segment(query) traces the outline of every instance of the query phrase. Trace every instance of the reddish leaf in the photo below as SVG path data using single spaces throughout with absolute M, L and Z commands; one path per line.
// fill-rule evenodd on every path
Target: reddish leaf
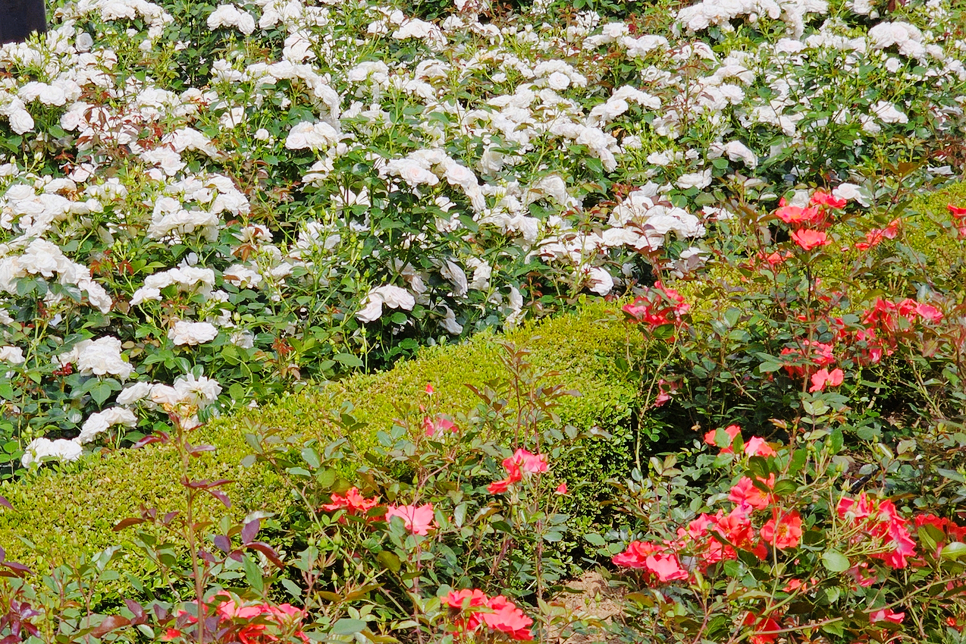
M 10 503 L 5 497 L 1 496 L 0 497 L 0 506 L 3 506 L 8 508 L 12 510 L 14 508 L 13 507 Z
M 162 519 L 162 525 L 168 526 L 171 522 L 175 518 L 180 515 L 180 511 L 172 511 L 165 514 Z
M 196 457 L 200 457 L 203 453 L 208 452 L 215 452 L 215 447 L 211 445 L 204 445 L 194 446 L 188 445 L 188 452 L 191 456 Z
M 131 621 L 127 618 L 119 615 L 111 615 L 107 617 L 89 633 L 93 636 L 99 638 L 117 629 L 130 625 Z
M 27 574 L 32 574 L 31 569 L 24 565 L 16 562 L 10 561 L 1 562 L 0 565 L 12 571 L 18 576 L 23 576 Z
M 5 551 L 1 546 L 0 548 L 0 562 L 4 561 L 6 556 Z
M 124 602 L 127 607 L 135 617 L 135 620 L 131 624 L 140 623 L 146 620 L 146 615 L 142 605 L 135 601 L 125 597 Z
M 132 448 L 140 448 L 153 443 L 166 443 L 170 441 L 170 436 L 164 432 L 158 432 L 157 434 L 153 434 L 146 436 L 134 444 Z
M 184 479 L 186 480 L 182 480 L 182 484 L 187 487 L 193 489 L 202 489 L 207 490 L 225 485 L 234 481 L 227 479 L 220 479 L 215 481 L 203 480 L 191 481 Z
M 232 548 L 231 543 L 227 536 L 221 535 L 216 535 L 213 541 L 215 546 L 225 553 L 229 553 Z
M 264 555 L 275 565 L 279 568 L 284 568 L 284 564 L 275 550 L 265 542 L 252 542 L 244 544 L 244 547 L 249 549 L 258 551 Z
M 147 522 L 142 518 L 129 517 L 122 520 L 113 527 L 113 531 L 117 532 L 131 526 Z
M 260 528 L 260 520 L 256 519 L 245 524 L 241 531 L 241 539 L 243 543 L 249 543 L 255 538 Z
M 156 603 L 151 606 L 151 609 L 155 614 L 159 622 L 163 623 L 170 619 L 171 615 L 169 611 L 159 604 Z
M 207 489 L 208 493 L 221 502 L 226 508 L 231 509 L 231 502 L 228 496 L 223 492 L 217 490 Z

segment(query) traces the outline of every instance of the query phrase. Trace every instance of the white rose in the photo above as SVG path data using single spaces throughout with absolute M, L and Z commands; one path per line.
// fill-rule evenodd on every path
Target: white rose
M 34 121 L 30 113 L 23 109 L 13 110 L 8 114 L 8 120 L 11 128 L 16 134 L 21 135 L 33 130 L 34 126 Z
M 122 359 L 121 352 L 122 347 L 120 340 L 109 336 L 87 343 L 82 343 L 84 347 L 79 347 L 77 362 L 78 371 L 85 375 L 116 375 L 123 379 L 128 378 L 133 371 L 133 366 Z
M 710 185 L 712 178 L 711 170 L 709 169 L 702 172 L 683 174 L 676 183 L 677 186 L 682 189 L 699 188 L 704 188 Z
M 59 439 L 52 441 L 45 438 L 36 438 L 26 446 L 21 462 L 24 467 L 28 467 L 35 463 L 40 463 L 46 459 L 53 459 L 63 461 L 73 461 L 78 459 L 82 453 L 83 449 L 78 443 L 70 440 Z
M 561 72 L 554 72 L 547 79 L 549 87 L 555 90 L 560 91 L 567 89 L 570 84 L 570 78 L 565 74 Z
M 0 348 L 0 361 L 7 362 L 14 364 L 22 364 L 25 360 L 22 348 L 12 346 L 4 346 Z
M 82 427 L 80 435 L 74 441 L 80 444 L 85 444 L 91 442 L 100 434 L 108 430 L 111 426 L 118 425 L 124 425 L 128 427 L 134 427 L 137 423 L 137 418 L 130 410 L 120 407 L 113 407 L 106 410 L 92 414 L 88 418 Z
M 203 407 L 215 401 L 222 390 L 220 383 L 216 380 L 203 376 L 196 378 L 190 373 L 185 376 L 179 377 L 174 384 L 174 389 L 178 394 L 180 402 L 193 404 L 199 407 Z
M 176 346 L 188 345 L 192 346 L 208 342 L 214 339 L 218 335 L 218 331 L 216 327 L 210 323 L 206 322 L 189 322 L 180 320 L 169 330 L 168 337 Z
M 588 288 L 593 292 L 605 297 L 612 289 L 614 284 L 613 279 L 607 271 L 599 267 L 593 267 L 588 272 Z
M 123 389 L 118 395 L 116 399 L 117 404 L 124 405 L 130 405 L 150 395 L 152 387 L 151 384 L 144 382 L 138 382 Z
M 433 173 L 416 163 L 406 163 L 399 169 L 399 175 L 409 186 L 414 188 L 420 185 L 424 185 L 434 186 L 438 184 L 438 178 Z
M 356 318 L 363 322 L 371 322 L 381 317 L 383 304 L 392 308 L 399 308 L 411 311 L 415 304 L 415 298 L 407 290 L 391 285 L 384 285 L 371 290 L 364 301 L 364 306 L 362 310 L 356 313 Z

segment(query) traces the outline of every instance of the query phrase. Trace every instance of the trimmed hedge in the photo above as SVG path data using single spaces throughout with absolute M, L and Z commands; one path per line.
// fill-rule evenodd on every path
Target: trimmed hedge
M 431 382 L 444 410 L 454 413 L 470 411 L 478 402 L 466 383 L 478 385 L 507 375 L 500 359 L 500 340 L 531 350 L 530 360 L 537 372 L 558 371 L 546 381 L 582 392 L 580 397 L 565 397 L 558 411 L 563 421 L 585 430 L 596 426 L 613 434 L 613 441 L 588 441 L 584 460 L 566 465 L 566 476 L 595 483 L 582 489 L 583 499 L 574 499 L 593 513 L 607 477 L 623 474 L 634 445 L 630 428 L 637 392 L 636 378 L 616 367 L 619 358 L 642 347 L 641 333 L 627 327 L 617 305 L 598 301 L 583 304 L 577 312 L 519 328 L 501 337 L 487 332 L 462 345 L 425 348 L 415 360 L 401 363 L 388 372 L 358 376 L 283 398 L 270 406 L 213 421 L 198 431 L 192 443 L 212 443 L 218 450 L 192 462 L 191 478 L 227 478 L 237 481 L 224 489 L 234 502 L 232 511 L 238 519 L 253 510 L 284 511 L 289 500 L 274 474 L 263 467 L 242 468 L 241 461 L 250 451 L 243 437 L 257 424 L 277 429 L 280 434 L 329 439 L 336 437 L 337 427 L 326 419 L 347 400 L 354 406 L 353 414 L 369 431 L 347 438 L 364 451 L 378 431 L 390 428 L 396 415 L 395 401 L 413 397 Z M 111 528 L 123 517 L 137 516 L 140 505 L 165 511 L 182 508 L 183 488 L 176 482 L 182 477 L 178 455 L 168 446 L 152 445 L 142 449 L 110 452 L 59 468 L 48 468 L 17 483 L 6 483 L 0 491 L 16 509 L 0 511 L 0 543 L 10 559 L 20 561 L 40 571 L 125 541 L 127 532 L 114 533 Z M 144 571 L 143 558 L 135 555 L 121 566 L 135 573 Z M 224 509 L 212 500 L 202 511 L 214 517 L 224 514 Z
M 925 194 L 912 201 L 909 206 L 909 211 L 922 215 L 917 219 L 918 226 L 907 232 L 907 240 L 911 247 L 926 258 L 926 263 L 934 274 L 951 277 L 952 283 L 940 285 L 956 289 L 961 287 L 961 279 L 956 279 L 966 263 L 966 244 L 947 229 L 952 219 L 952 214 L 947 210 L 947 205 L 966 207 L 966 182 L 959 182 L 932 193 Z

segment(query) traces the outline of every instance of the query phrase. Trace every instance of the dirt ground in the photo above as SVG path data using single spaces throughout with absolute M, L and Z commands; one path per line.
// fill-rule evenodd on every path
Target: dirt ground
M 567 588 L 574 592 L 563 592 L 551 602 L 553 606 L 562 608 L 561 614 L 563 618 L 561 622 L 567 622 L 566 616 L 571 616 L 570 620 L 582 620 L 592 623 L 597 622 L 602 625 L 608 623 L 621 612 L 619 600 L 621 591 L 609 587 L 605 579 L 596 571 L 589 571 L 577 579 L 567 583 Z M 601 635 L 574 633 L 572 629 L 562 623 L 551 632 L 551 640 L 563 644 L 588 644 L 607 643 L 611 641 Z

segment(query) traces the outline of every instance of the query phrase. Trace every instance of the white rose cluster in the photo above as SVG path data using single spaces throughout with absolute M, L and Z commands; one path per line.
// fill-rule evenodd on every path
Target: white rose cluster
M 873 49 L 884 50 L 896 45 L 901 54 L 910 58 L 923 58 L 926 54 L 926 50 L 922 43 L 922 32 L 914 26 L 905 22 L 890 22 L 886 21 L 876 25 L 869 30 L 868 37 Z
M 197 293 L 206 298 L 210 295 L 215 282 L 215 272 L 211 269 L 197 267 L 184 264 L 182 266 L 153 274 L 144 279 L 144 285 L 135 291 L 130 302 L 133 307 L 152 300 L 161 301 L 161 290 L 172 285 L 177 285 L 180 292 Z
M 604 239 L 620 240 L 636 249 L 656 249 L 662 246 L 667 235 L 672 232 L 682 238 L 702 237 L 705 233 L 705 229 L 698 218 L 684 210 L 660 201 L 654 185 L 631 192 L 612 212 L 608 223 L 612 228 L 603 232 Z
M 765 16 L 773 20 L 782 20 L 787 23 L 788 31 L 797 37 L 803 34 L 805 15 L 812 13 L 823 14 L 828 11 L 828 4 L 823 0 L 706 0 L 682 9 L 677 14 L 677 22 L 684 25 L 688 31 L 692 33 L 704 30 L 713 25 L 732 32 L 731 21 L 742 17 L 751 23 L 757 22 L 760 17 Z
M 292 150 L 310 149 L 314 151 L 335 146 L 341 140 L 342 136 L 332 125 L 323 121 L 314 123 L 310 122 L 301 122 L 291 129 L 285 141 L 285 148 Z
M 30 275 L 34 275 L 49 279 L 56 276 L 59 283 L 68 286 L 74 286 L 87 294 L 89 304 L 103 313 L 110 311 L 113 302 L 103 287 L 91 278 L 90 269 L 72 261 L 66 257 L 58 246 L 44 239 L 35 239 L 26 246 L 21 255 L 8 256 L 0 259 L 0 290 L 10 294 L 17 294 L 17 280 Z
M 253 33 L 256 26 L 255 19 L 248 13 L 239 9 L 234 5 L 227 4 L 219 5 L 209 16 L 206 23 L 210 29 L 216 29 L 220 27 L 228 27 L 235 28 L 244 35 L 249 35 Z
M 76 344 L 70 351 L 57 355 L 56 362 L 62 367 L 68 364 L 74 364 L 80 374 L 101 376 L 112 375 L 124 380 L 130 377 L 134 370 L 133 366 L 122 358 L 122 346 L 119 339 L 109 336 L 93 340 L 87 339 Z

